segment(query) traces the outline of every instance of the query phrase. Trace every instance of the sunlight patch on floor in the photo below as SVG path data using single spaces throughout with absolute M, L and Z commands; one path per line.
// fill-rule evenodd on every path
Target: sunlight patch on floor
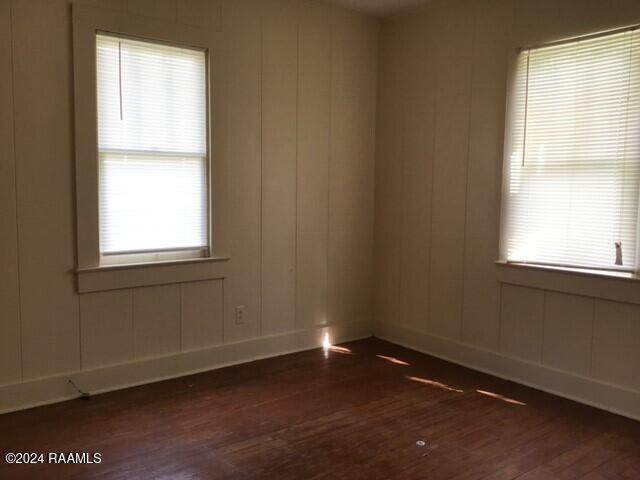
M 416 382 L 435 387 L 449 391 L 460 393 L 464 393 L 464 391 L 460 389 L 455 388 L 440 382 L 419 377 L 409 376 L 404 377 Z
M 476 392 L 489 397 L 501 400 L 508 403 L 517 405 L 526 406 L 526 403 L 513 399 L 504 396 L 499 394 L 487 391 L 481 390 L 476 390 Z
M 349 349 L 345 347 L 336 346 L 332 346 L 328 349 L 332 352 L 344 354 L 352 354 L 353 352 Z
M 349 348 L 338 346 L 332 345 L 330 339 L 329 334 L 325 332 L 322 342 L 322 347 L 324 351 L 325 358 L 328 358 L 329 352 L 351 355 L 353 352 Z
M 394 364 L 399 365 L 407 366 L 410 365 L 409 363 L 401 360 L 397 358 L 381 355 L 376 355 L 377 357 L 387 361 Z

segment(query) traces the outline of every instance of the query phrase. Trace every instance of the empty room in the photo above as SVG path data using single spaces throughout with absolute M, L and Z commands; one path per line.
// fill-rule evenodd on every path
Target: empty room
M 0 479 L 105 480 L 326 480 L 567 480 L 640 479 L 640 0 L 0 0 Z

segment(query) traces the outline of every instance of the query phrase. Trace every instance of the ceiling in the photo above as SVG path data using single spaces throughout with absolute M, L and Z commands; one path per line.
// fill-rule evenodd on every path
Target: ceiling
M 354 10 L 372 15 L 383 16 L 397 13 L 415 6 L 426 3 L 429 0 L 328 0 L 332 3 Z

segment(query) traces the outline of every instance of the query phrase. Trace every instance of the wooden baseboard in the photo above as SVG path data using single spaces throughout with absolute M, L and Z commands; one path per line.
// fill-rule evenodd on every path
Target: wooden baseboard
M 126 363 L 92 370 L 68 373 L 21 383 L 0 386 L 0 413 L 15 411 L 77 398 L 78 394 L 69 383 L 70 378 L 82 390 L 95 394 L 121 389 L 220 368 L 227 366 L 320 347 L 324 334 L 328 333 L 333 343 L 340 343 L 370 337 L 372 333 L 370 322 L 328 326 L 264 337 L 156 358 L 143 359 Z
M 640 391 L 625 388 L 621 386 L 606 383 L 596 379 L 581 376 L 539 364 L 533 363 L 496 352 L 483 349 L 449 339 L 407 329 L 386 323 L 376 323 L 373 328 L 375 337 L 400 345 L 479 371 L 541 390 L 559 396 L 566 398 L 640 421 Z

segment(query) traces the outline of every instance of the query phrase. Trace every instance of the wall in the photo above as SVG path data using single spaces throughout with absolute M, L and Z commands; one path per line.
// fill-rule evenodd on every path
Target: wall
M 498 257 L 500 180 L 508 57 L 517 46 L 640 22 L 640 6 L 636 1 L 562 0 L 433 0 L 428 7 L 385 21 L 377 51 L 377 21 L 320 3 L 291 0 L 88 0 L 84 2 L 223 32 L 226 40 L 224 125 L 227 189 L 227 220 L 231 259 L 228 278 L 78 295 L 76 285 L 71 12 L 69 0 L 0 0 L 0 407 L 2 411 L 74 396 L 66 381 L 70 377 L 87 390 L 98 391 L 315 345 L 326 330 L 339 340 L 370 334 L 372 278 L 375 282 L 376 334 L 468 365 L 633 416 L 640 417 L 640 293 L 635 283 L 542 272 L 512 272 L 493 264 Z M 375 262 L 372 257 L 374 140 L 377 144 L 375 184 Z M 247 324 L 235 325 L 234 310 L 237 304 L 247 305 Z M 375 141 L 376 67 L 379 81 L 377 137 Z
M 633 0 L 604 1 L 592 0 L 436 0 L 421 9 L 383 21 L 380 40 L 377 155 L 376 172 L 375 285 L 375 334 L 482 370 L 640 418 L 640 283 L 631 281 L 607 280 L 570 274 L 515 270 L 494 264 L 499 257 L 500 192 L 508 68 L 517 47 L 640 23 L 640 3 Z
M 216 127 L 224 131 L 225 181 L 227 211 L 223 211 L 230 257 L 228 278 L 77 295 L 76 281 L 73 100 L 71 5 L 69 0 L 0 0 L 0 411 L 74 396 L 66 378 L 73 378 L 85 389 L 97 391 L 316 345 L 325 330 L 341 340 L 370 334 L 372 274 L 375 111 L 378 21 L 313 1 L 277 0 L 83 0 L 98 6 L 224 32 L 225 103 L 213 107 L 226 109 L 226 120 Z M 246 323 L 238 326 L 234 319 L 235 305 L 246 305 Z

